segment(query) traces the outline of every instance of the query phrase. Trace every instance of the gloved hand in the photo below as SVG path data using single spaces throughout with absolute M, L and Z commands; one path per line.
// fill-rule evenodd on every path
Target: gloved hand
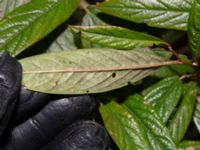
M 108 136 L 104 128 L 100 125 L 92 121 L 83 121 L 83 119 L 91 114 L 96 105 L 95 100 L 90 96 L 79 96 L 66 98 L 62 98 L 57 100 L 50 100 L 50 96 L 45 94 L 29 91 L 25 87 L 21 87 L 21 83 L 22 69 L 19 63 L 7 53 L 4 53 L 0 58 L 0 150 L 105 150 L 108 148 L 109 140 Z

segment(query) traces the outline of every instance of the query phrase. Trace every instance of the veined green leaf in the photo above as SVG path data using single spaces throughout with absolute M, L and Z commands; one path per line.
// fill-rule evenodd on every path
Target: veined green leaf
M 189 41 L 190 47 L 195 55 L 198 57 L 200 57 L 200 20 L 199 22 L 200 14 L 200 2 L 199 0 L 195 0 L 192 8 L 191 9 L 191 10 L 188 23 L 188 31 Z
M 200 134 L 200 103 L 197 103 L 194 115 L 193 119 L 197 128 Z
M 93 49 L 89 50 L 85 49 L 85 50 L 68 51 L 64 52 L 44 54 L 23 59 L 20 61 L 23 67 L 24 74 L 23 75 L 23 84 L 29 88 L 33 90 L 47 93 L 66 94 L 72 94 L 95 93 L 104 92 L 122 87 L 130 83 L 133 83 L 142 79 L 152 73 L 155 67 L 166 65 L 173 63 L 177 63 L 177 61 L 171 61 L 165 62 L 163 58 L 159 57 L 154 53 L 148 49 L 140 50 L 127 51 L 108 49 Z
M 144 92 L 144 99 L 145 99 L 147 103 L 152 104 L 162 119 L 162 120 L 165 124 L 168 120 L 174 109 L 178 103 L 182 94 L 182 83 L 179 79 L 178 77 L 170 77 L 164 79 L 152 86 Z
M 18 55 L 21 52 L 25 49 L 45 36 L 60 24 L 70 17 L 70 16 L 74 11 L 79 3 L 79 0 L 32 0 L 31 2 L 24 5 L 7 14 L 0 23 L 0 51 L 8 51 L 14 56 Z
M 175 143 L 177 144 L 181 141 L 184 136 L 191 121 L 194 108 L 196 98 L 197 94 L 197 87 L 195 83 L 191 82 L 192 83 L 185 84 L 183 87 L 183 98 L 177 111 L 175 115 L 169 123 L 169 125 L 168 127 L 170 131 Z
M 144 1 L 138 0 L 109 0 L 99 4 L 98 7 L 100 10 L 108 14 L 125 19 L 131 21 L 138 23 L 145 23 L 151 26 L 163 28 L 175 29 L 182 30 L 186 30 L 187 28 L 187 23 L 189 15 L 189 11 L 190 11 L 193 0 L 176 0 L 172 1 L 160 0 L 147 0 L 149 1 L 142 0 Z
M 106 128 L 113 139 L 120 149 L 121 150 L 151 150 L 148 142 L 144 135 L 145 135 L 145 131 L 141 124 L 139 120 L 135 117 L 124 107 L 120 105 L 113 101 L 104 106 L 100 107 L 100 112 L 104 122 Z
M 140 119 L 141 124 L 142 124 L 146 134 L 146 136 L 145 136 L 149 142 L 150 146 L 152 150 L 175 149 L 176 149 L 176 147 L 171 137 L 169 132 L 161 120 L 160 116 L 157 113 L 151 105 L 146 104 L 142 96 L 135 94 L 137 95 L 130 96 L 124 103 L 127 108 L 132 112 L 132 115 L 134 115 L 138 118 Z
M 180 143 L 178 150 L 200 150 L 200 141 L 182 141 L 184 142 Z
M 20 6 L 26 3 L 32 1 L 30 0 L 0 0 L 0 19 L 5 15 L 15 9 L 15 8 Z
M 162 44 L 166 44 L 165 42 L 158 38 L 147 34 L 130 30 L 125 28 L 113 26 L 73 26 L 72 28 L 75 30 L 81 31 L 81 36 L 83 40 L 89 41 L 92 43 L 102 46 L 102 47 L 106 47 L 118 49 L 132 49 L 138 47 L 145 47 Z
M 106 105 L 101 107 L 100 110 L 104 123 L 108 131 L 120 149 L 121 150 L 158 150 L 168 149 L 171 150 L 171 149 L 175 150 L 176 148 L 174 144 L 166 127 L 162 123 L 159 116 L 153 111 L 152 107 L 144 104 L 143 97 L 136 95 L 129 97 L 124 106 L 122 106 L 114 102 L 111 102 Z

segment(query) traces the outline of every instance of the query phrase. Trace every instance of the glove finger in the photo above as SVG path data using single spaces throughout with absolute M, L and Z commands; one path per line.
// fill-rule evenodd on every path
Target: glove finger
M 80 121 L 71 125 L 61 132 L 54 140 L 44 147 L 39 150 L 107 150 L 109 145 L 109 138 L 107 133 L 105 129 L 99 124 L 95 122 L 89 121 Z
M 88 115 L 92 112 L 95 107 L 96 104 L 94 99 L 89 96 L 80 96 L 76 97 L 66 98 L 49 102 L 41 111 L 32 118 L 28 120 L 22 124 L 14 128 L 9 136 L 5 146 L 3 146 L 2 150 L 37 150 L 43 146 L 50 141 L 65 128 L 70 124 Z
M 18 98 L 18 94 L 21 86 L 22 70 L 21 66 L 17 61 L 17 60 L 13 58 L 7 53 L 3 53 L 1 57 L 0 58 L 0 137 L 7 125 L 13 111 Z
M 19 100 L 16 106 L 16 109 L 14 115 L 12 119 L 12 127 L 16 126 L 27 120 L 32 117 L 38 112 L 48 103 L 50 99 L 50 95 L 44 93 L 36 92 L 29 90 L 26 87 L 22 86 L 20 91 Z

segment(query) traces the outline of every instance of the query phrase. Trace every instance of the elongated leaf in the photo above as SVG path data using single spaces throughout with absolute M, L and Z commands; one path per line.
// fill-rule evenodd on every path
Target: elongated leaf
M 157 113 L 152 106 L 148 105 L 144 100 L 142 96 L 135 94 L 137 95 L 130 96 L 124 103 L 127 108 L 132 112 L 132 115 L 134 115 L 138 118 L 140 119 L 141 124 L 143 124 L 145 131 L 147 140 L 149 141 L 152 150 L 175 149 L 177 149 L 174 147 L 176 147 L 169 133 L 169 132 L 162 122 L 160 117 Z
M 134 31 L 124 28 L 113 26 L 90 26 L 92 27 L 86 26 L 73 26 L 73 29 L 76 30 L 81 31 L 81 36 L 83 40 L 89 41 L 92 43 L 97 44 L 103 47 L 106 47 L 118 49 L 132 49 L 138 47 L 145 47 L 162 44 L 166 44 L 165 42 L 160 39 L 150 35 L 143 33 Z
M 192 83 L 185 84 L 183 87 L 183 98 L 179 107 L 175 115 L 171 121 L 170 122 L 168 127 L 175 142 L 177 144 L 181 141 L 184 136 L 191 121 L 194 108 L 196 98 L 197 94 L 197 87 L 195 83 L 191 82 Z
M 41 39 L 56 27 L 70 17 L 70 16 L 77 7 L 79 0 L 61 0 L 57 1 L 53 0 L 34 0 L 16 9 L 5 16 L 4 18 L 0 23 L 0 51 L 4 51 L 6 50 L 11 52 L 11 54 L 15 56 L 34 43 Z
M 193 118 L 196 126 L 200 134 L 200 103 L 197 103 L 195 111 L 194 116 Z
M 166 64 L 163 59 L 147 49 L 142 50 L 138 51 L 124 51 L 108 49 L 100 49 L 102 50 L 94 49 L 88 50 L 84 50 L 68 51 L 64 52 L 44 54 L 23 59 L 20 61 L 23 67 L 24 72 L 23 79 L 23 83 L 30 89 L 34 90 L 48 93 L 67 94 L 72 94 L 95 93 L 107 91 L 125 86 L 129 83 L 133 83 L 151 74 L 154 69 L 153 67 L 158 67 Z M 173 62 L 166 62 L 169 63 L 175 63 Z
M 99 4 L 98 7 L 100 10 L 111 15 L 115 16 L 131 21 L 139 23 L 146 23 L 151 26 L 163 28 L 175 29 L 182 30 L 186 30 L 187 28 L 187 23 L 189 15 L 189 13 L 193 0 L 176 0 L 172 1 L 160 0 L 142 0 L 144 1 L 138 0 L 109 0 Z
M 0 0 L 0 19 L 5 15 L 15 9 L 15 8 L 20 6 L 26 3 L 32 1 L 30 0 Z
M 115 102 L 112 102 L 100 108 L 100 112 L 104 122 L 106 128 L 112 137 L 113 139 L 120 149 L 121 150 L 145 150 L 150 150 L 150 146 L 147 140 L 144 136 L 145 135 L 145 131 L 142 127 L 138 119 L 131 114 L 125 107 L 123 107 Z
M 155 109 L 158 113 L 162 119 L 162 120 L 165 124 L 168 120 L 174 109 L 178 103 L 182 94 L 182 83 L 179 79 L 178 77 L 171 77 L 164 79 L 151 87 L 144 92 L 144 97 L 147 103 L 152 104 L 155 108 Z
M 200 150 L 200 141 L 182 141 L 184 142 L 180 143 L 179 148 L 178 150 Z
M 188 32 L 190 47 L 192 50 L 194 54 L 196 54 L 197 57 L 200 57 L 200 20 L 199 22 L 200 14 L 200 2 L 199 0 L 195 0 L 192 8 L 191 9 L 188 25 Z

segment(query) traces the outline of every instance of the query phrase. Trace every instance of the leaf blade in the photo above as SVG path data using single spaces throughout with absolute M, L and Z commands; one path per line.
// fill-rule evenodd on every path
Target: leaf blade
M 122 106 L 113 101 L 104 106 L 100 107 L 100 112 L 103 119 L 106 127 L 112 137 L 120 149 L 121 150 L 130 150 L 134 149 L 137 150 L 141 150 L 145 149 L 146 150 L 150 150 L 149 145 L 145 138 L 141 135 L 145 134 L 143 129 L 141 128 L 138 120 L 131 115 L 129 111 Z
M 200 57 L 200 24 L 199 20 L 200 14 L 200 1 L 196 0 L 193 5 L 191 9 L 191 10 L 188 23 L 188 30 L 189 44 L 192 51 L 197 57 Z
M 189 15 L 189 13 L 193 0 L 178 0 L 171 2 L 172 1 L 158 0 L 145 1 L 133 0 L 129 1 L 125 0 L 110 0 L 99 4 L 98 7 L 100 10 L 111 15 L 125 19 L 131 21 L 138 23 L 146 23 L 151 26 L 162 28 L 176 29 L 179 30 L 187 30 L 187 23 Z
M 142 96 L 136 94 L 134 95 L 129 97 L 124 103 L 127 108 L 135 115 L 140 119 L 141 124 L 143 124 L 146 132 L 146 137 L 150 143 L 151 149 L 155 150 L 170 149 L 176 149 L 176 147 L 172 139 L 168 130 L 163 123 L 160 117 L 151 105 L 146 104 Z
M 26 1 L 22 0 L 0 0 L 0 19 L 2 19 L 2 17 L 6 15 L 8 13 L 15 9 L 15 8 L 20 6 L 28 2 L 30 2 L 30 0 L 24 0 Z
M 179 107 L 176 113 L 172 119 L 169 123 L 168 127 L 175 142 L 177 144 L 181 141 L 184 136 L 191 121 L 195 104 L 195 100 L 197 95 L 197 87 L 195 83 L 191 82 L 192 83 L 185 84 L 183 88 L 183 98 Z
M 195 124 L 200 134 L 200 103 L 197 103 L 195 111 L 193 118 Z
M 51 53 L 45 54 L 23 59 L 20 61 L 23 67 L 24 73 L 23 77 L 23 81 L 24 85 L 33 90 L 50 93 L 65 94 L 76 94 L 104 92 L 105 91 L 115 89 L 126 85 L 130 83 L 138 81 L 152 73 L 153 70 L 154 69 L 148 66 L 159 65 L 165 63 L 163 59 L 159 57 L 155 54 L 147 49 L 143 51 L 142 50 L 138 51 L 124 51 L 108 49 L 94 49 L 86 50 L 66 51 L 67 52 Z
M 189 149 L 194 150 L 199 150 L 200 148 L 200 141 L 184 141 L 180 143 L 179 148 L 178 150 L 191 150 Z
M 158 38 L 144 33 L 138 32 L 124 28 L 115 26 L 109 26 L 103 25 L 105 26 L 91 26 L 93 27 L 85 26 L 72 26 L 72 29 L 76 31 L 81 31 L 81 36 L 83 40 L 89 41 L 94 44 L 100 45 L 102 47 L 106 47 L 118 49 L 123 49 L 128 50 L 133 49 L 137 47 L 147 47 L 155 45 L 166 44 L 168 44 L 167 43 Z
M 52 42 L 46 51 L 47 52 L 58 52 L 68 50 L 73 50 L 77 49 L 77 46 L 75 44 L 74 36 L 72 32 L 69 28 L 67 28 L 62 32 L 61 31 L 60 35 L 58 35 L 56 39 Z
M 179 78 L 175 76 L 176 77 L 170 77 L 162 80 L 151 87 L 144 92 L 144 98 L 147 102 L 148 103 L 153 105 L 158 113 L 162 119 L 162 120 L 165 124 L 167 122 L 175 107 L 178 103 L 182 94 L 182 83 L 179 79 Z
M 33 1 L 22 6 L 7 14 L 0 23 L 0 51 L 5 51 L 5 50 L 9 51 L 14 57 L 20 53 L 28 47 L 42 38 L 46 35 L 56 27 L 70 17 L 70 16 L 77 7 L 79 3 L 79 0 L 69 1 L 71 0 L 63 0 L 59 1 L 51 0 L 42 0 L 44 1 L 37 0 L 33 0 Z

